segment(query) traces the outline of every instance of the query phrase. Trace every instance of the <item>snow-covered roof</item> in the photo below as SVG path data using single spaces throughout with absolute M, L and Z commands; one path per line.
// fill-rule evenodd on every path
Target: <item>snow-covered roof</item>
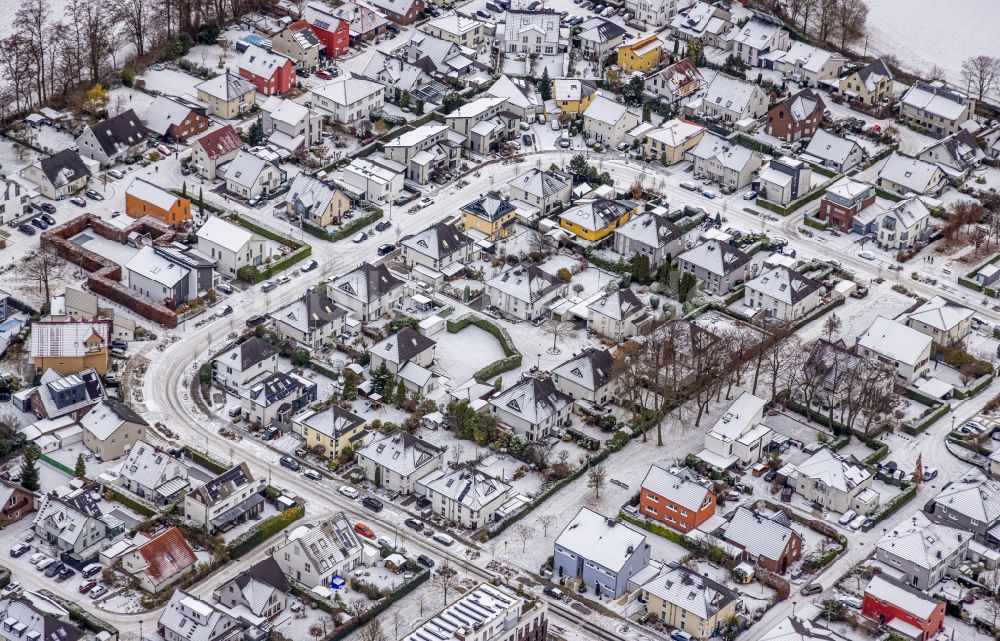
M 660 126 L 646 132 L 645 136 L 669 147 L 678 147 L 695 137 L 702 135 L 705 130 L 704 126 L 685 120 L 676 118 L 661 124 Z
M 682 228 L 669 221 L 666 217 L 652 212 L 645 212 L 632 218 L 625 224 L 616 229 L 615 234 L 646 245 L 652 247 L 661 247 L 683 236 L 685 232 Z
M 239 98 L 255 91 L 255 87 L 251 82 L 237 74 L 231 74 L 228 67 L 224 73 L 198 84 L 195 88 L 213 97 L 227 102 Z
M 269 79 L 281 68 L 287 63 L 294 63 L 291 59 L 279 53 L 261 48 L 255 45 L 249 45 L 238 62 L 239 69 L 246 71 L 256 76 Z
M 324 212 L 332 199 L 336 196 L 338 190 L 327 183 L 303 172 L 296 175 L 290 186 L 286 197 L 288 201 L 293 203 L 296 210 L 311 213 Z
M 728 12 L 714 4 L 703 2 L 699 0 L 686 9 L 681 9 L 672 20 L 671 25 L 672 30 L 689 36 L 693 38 L 700 38 L 705 34 L 719 35 L 725 32 L 731 25 Z
M 705 133 L 690 153 L 696 158 L 707 160 L 711 159 L 720 164 L 725 168 L 740 172 L 755 158 L 761 158 L 759 153 L 747 147 L 729 141 L 713 134 Z
M 253 238 L 253 233 L 239 226 L 234 225 L 216 216 L 211 216 L 197 232 L 198 240 L 204 240 L 239 254 Z
M 376 50 L 359 76 L 374 81 L 379 81 L 402 91 L 412 91 L 418 88 L 425 81 L 429 79 L 421 68 L 414 65 L 402 58 L 389 55 Z
M 199 145 L 204 149 L 206 154 L 209 158 L 216 159 L 243 148 L 243 142 L 235 128 L 231 124 L 227 124 L 222 127 L 213 131 L 207 133 L 196 140 L 195 144 Z
M 579 30 L 578 37 L 583 41 L 593 42 L 599 44 L 604 44 L 623 37 L 626 32 L 624 28 L 617 24 L 599 17 L 591 17 L 579 26 Z
M 728 275 L 748 263 L 752 258 L 737 248 L 717 240 L 710 240 L 699 244 L 678 256 L 678 260 L 682 260 L 720 276 Z
M 170 289 L 190 274 L 190 270 L 169 260 L 162 256 L 151 246 L 144 246 L 123 266 L 130 276 L 136 274 Z
M 895 580 L 890 577 L 875 574 L 865 589 L 865 596 L 871 596 L 881 601 L 895 606 L 926 621 L 940 604 L 921 591 Z
M 679 476 L 656 464 L 652 464 L 649 469 L 641 485 L 642 489 L 655 493 L 686 509 L 697 512 L 703 508 L 711 499 L 711 492 L 702 485 L 691 480 Z
M 748 392 L 743 392 L 739 398 L 733 403 L 722 417 L 708 430 L 708 435 L 723 441 L 735 441 L 752 428 L 752 426 L 762 419 L 763 410 L 767 404 L 767 401 Z
M 901 105 L 923 111 L 948 121 L 953 121 L 958 119 L 966 108 L 959 93 L 944 88 L 921 82 L 917 82 L 901 97 Z
M 102 345 L 106 345 L 108 338 L 108 323 L 100 322 L 95 323 L 79 322 L 46 322 L 36 321 L 31 324 L 30 345 L 32 357 L 73 357 L 85 355 L 88 351 L 86 341 L 95 335 L 99 338 Z
M 251 190 L 256 184 L 258 177 L 272 164 L 267 160 L 249 151 L 240 150 L 232 161 L 226 166 L 225 175 L 226 181 Z
M 384 87 L 379 83 L 349 74 L 345 74 L 312 89 L 313 93 L 338 105 L 345 107 L 384 92 Z
M 571 552 L 582 558 L 615 572 L 620 571 L 634 553 L 646 545 L 646 535 L 632 529 L 623 524 L 584 507 L 577 514 L 556 539 L 555 545 Z
M 908 315 L 908 319 L 920 322 L 945 332 L 949 331 L 973 315 L 973 311 L 969 308 L 956 302 L 946 299 L 941 296 L 934 296 Z
M 784 619 L 764 634 L 759 641 L 847 641 L 843 636 L 822 626 L 823 620 L 813 621 L 792 616 Z
M 173 579 L 177 576 L 194 568 L 197 561 L 197 557 L 179 529 L 174 526 L 152 537 L 136 549 L 146 564 L 140 571 L 148 577 L 154 586 Z
M 821 113 L 826 106 L 819 94 L 810 89 L 803 89 L 803 90 L 785 99 L 781 104 L 789 112 L 792 122 L 801 122 L 806 120 L 813 116 L 815 112 L 819 111 Z
M 844 58 L 839 54 L 813 46 L 801 41 L 792 41 L 788 50 L 780 52 L 774 62 L 779 62 L 814 73 L 822 71 L 826 64 L 832 60 L 843 63 Z
M 532 425 L 539 425 L 556 415 L 573 402 L 572 397 L 558 390 L 550 378 L 525 377 L 491 397 L 489 401 L 496 409 L 519 418 Z
M 147 134 L 140 119 L 133 109 L 129 109 L 89 127 L 92 133 L 104 152 L 110 156 L 121 150 L 130 148 L 146 140 Z
M 978 468 L 972 467 L 961 477 L 948 485 L 935 497 L 934 502 L 950 511 L 965 515 L 971 519 L 987 525 L 993 524 L 1000 520 L 1000 482 L 986 475 Z
M 158 624 L 178 637 L 193 641 L 211 641 L 224 635 L 227 630 L 240 627 L 238 620 L 224 611 L 205 601 L 201 600 L 178 589 L 171 596 L 159 619 Z
M 175 478 L 187 478 L 187 468 L 183 463 L 161 450 L 140 439 L 133 446 L 120 467 L 119 472 L 120 477 L 130 480 L 146 488 L 155 489 L 169 482 Z M 168 476 L 168 470 L 172 465 L 179 476 Z
M 856 141 L 835 135 L 819 127 L 805 149 L 806 154 L 841 165 L 845 163 L 853 151 L 861 146 Z
M 732 518 L 724 527 L 723 539 L 736 545 L 743 549 L 754 558 L 761 557 L 771 560 L 776 560 L 781 558 L 790 541 L 796 534 L 792 528 L 778 521 L 775 517 L 766 518 L 742 506 L 737 509 Z M 783 516 L 780 512 L 776 516 Z
M 595 231 L 604 229 L 613 224 L 624 216 L 635 211 L 640 203 L 630 200 L 610 200 L 602 198 L 583 202 L 561 213 L 560 218 L 587 230 Z
M 931 188 L 941 173 L 940 168 L 935 164 L 906 156 L 894 151 L 885 162 L 878 175 L 879 179 L 888 180 L 917 194 L 923 194 Z
M 460 36 L 474 31 L 478 28 L 485 26 L 484 23 L 476 19 L 459 14 L 455 12 L 448 12 L 438 17 L 430 19 L 424 26 L 427 28 L 436 28 L 442 32 L 451 34 L 456 36 Z
M 608 292 L 592 302 L 587 306 L 589 310 L 605 315 L 616 321 L 624 320 L 643 311 L 645 307 L 632 290 L 627 288 Z
M 799 477 L 822 481 L 826 486 L 834 488 L 842 492 L 850 492 L 855 488 L 872 478 L 872 473 L 865 467 L 852 457 L 843 457 L 825 448 L 818 451 L 805 461 L 796 466 Z
M 509 42 L 520 42 L 522 33 L 529 31 L 535 31 L 542 36 L 543 44 L 552 45 L 557 44 L 560 39 L 560 32 L 561 18 L 566 14 L 559 12 L 524 11 L 511 9 L 505 12 L 505 20 L 504 39 Z
M 821 288 L 822 284 L 784 266 L 777 266 L 772 269 L 763 273 L 746 283 L 747 288 L 784 303 L 792 305 L 804 299 Z
M 613 376 L 613 356 L 607 349 L 599 350 L 591 348 L 557 366 L 552 370 L 553 376 L 565 378 L 591 391 L 597 390 L 612 380 Z
M 857 340 L 857 344 L 881 355 L 893 361 L 897 361 L 912 366 L 916 365 L 923 355 L 928 353 L 932 338 L 895 320 L 879 316 Z
M 682 610 L 690 613 L 700 620 L 708 620 L 740 597 L 737 593 L 721 584 L 680 565 L 672 564 L 666 566 L 653 578 L 642 584 L 641 589 Z
M 496 289 L 525 303 L 533 303 L 564 284 L 560 279 L 534 265 L 518 265 L 509 268 L 486 282 L 487 286 Z
M 182 103 L 175 98 L 164 96 L 157 96 L 143 114 L 141 118 L 146 128 L 161 136 L 166 135 L 170 126 L 179 125 L 188 117 L 192 110 L 191 105 Z
M 304 105 L 298 104 L 291 100 L 281 98 L 277 96 L 272 96 L 262 105 L 262 110 L 269 114 L 270 118 L 275 121 L 292 126 L 297 126 L 308 116 L 310 112 L 309 108 Z
M 477 512 L 500 498 L 506 498 L 511 489 L 510 485 L 491 476 L 477 469 L 460 468 L 449 472 L 442 470 L 437 470 L 421 480 L 422 485 L 473 512 Z
M 576 78 L 557 78 L 552 80 L 553 98 L 558 102 L 582 101 L 583 99 L 597 91 L 597 87 L 593 82 Z M 545 111 L 549 111 L 547 107 Z
M 485 92 L 489 95 L 506 99 L 507 103 L 532 113 L 541 105 L 541 99 L 535 87 L 521 78 L 512 78 L 503 73 Z
M 441 641 L 466 637 L 472 621 L 476 622 L 478 630 L 503 630 L 503 620 L 508 617 L 515 618 L 520 615 L 522 600 L 500 588 L 484 582 L 477 587 L 468 591 L 438 613 L 416 627 L 408 634 L 402 637 L 400 641 L 428 641 L 433 639 Z
M 918 509 L 910 518 L 904 520 L 884 535 L 876 544 L 876 548 L 883 553 L 906 560 L 921 568 L 932 569 L 945 562 L 972 539 L 972 535 L 961 530 L 931 521 Z
M 507 98 L 492 96 L 483 96 L 461 106 L 457 109 L 447 114 L 445 118 L 474 118 L 495 107 L 504 105 Z
M 857 71 L 858 75 L 865 84 L 867 92 L 873 92 L 882 78 L 888 78 L 891 82 L 894 78 L 891 71 L 881 58 L 877 58 L 861 69 Z
M 383 468 L 391 471 L 402 477 L 407 477 L 442 456 L 443 450 L 419 438 L 405 432 L 396 431 L 381 439 L 374 441 L 356 452 L 359 457 L 369 459 Z
M 46 370 L 41 377 L 40 384 L 37 388 L 33 388 L 33 393 L 37 394 L 45 411 L 45 416 L 49 419 L 59 418 L 85 408 L 106 397 L 106 392 L 101 382 L 101 378 L 95 369 L 89 368 L 78 373 L 63 376 L 53 369 Z
M 705 103 L 712 104 L 732 111 L 741 114 L 745 113 L 749 107 L 750 103 L 756 92 L 762 91 L 758 86 L 752 83 L 729 76 L 723 73 L 717 73 L 707 85 L 703 99 Z
M 768 47 L 783 28 L 777 24 L 756 19 L 752 19 L 741 28 L 737 27 L 731 35 L 734 50 L 737 44 L 741 44 L 750 49 L 760 49 Z
M 156 185 L 141 178 L 135 178 L 126 190 L 126 195 L 139 199 L 165 211 L 169 211 L 180 199 L 180 197 Z
M 585 118 L 590 118 L 605 123 L 613 125 L 617 123 L 625 116 L 628 111 L 626 106 L 604 95 L 597 95 L 584 112 Z
M 340 275 L 331 281 L 330 288 L 365 303 L 369 303 L 402 286 L 404 282 L 393 276 L 385 265 L 375 265 L 365 262 L 349 273 Z
M 458 230 L 456 226 L 445 223 L 439 222 L 415 234 L 404 237 L 400 241 L 400 245 L 436 260 L 442 259 L 471 244 L 472 240 L 463 232 Z
M 527 194 L 543 199 L 560 192 L 573 182 L 570 176 L 557 171 L 545 170 L 532 168 L 524 173 L 512 179 L 507 183 L 509 187 L 517 188 Z
M 314 290 L 310 290 L 300 298 L 269 314 L 270 317 L 295 329 L 307 336 L 318 329 L 325 327 L 348 314 L 345 310 L 335 304 L 329 297 Z
M 233 368 L 238 371 L 247 371 L 278 353 L 278 349 L 270 343 L 258 337 L 254 336 L 219 356 L 216 360 L 220 363 Z
M 365 420 L 351 412 L 336 405 L 332 405 L 319 411 L 307 410 L 293 418 L 294 422 L 304 425 L 335 440 L 365 424 Z
M 436 345 L 435 341 L 406 326 L 395 334 L 386 338 L 369 348 L 369 353 L 379 357 L 388 362 L 400 365 L 415 358 Z

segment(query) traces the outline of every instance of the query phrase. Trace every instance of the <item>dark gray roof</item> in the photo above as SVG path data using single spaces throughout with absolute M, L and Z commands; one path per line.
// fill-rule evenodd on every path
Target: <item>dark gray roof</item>
M 191 495 L 201 502 L 207 505 L 212 505 L 236 492 L 241 488 L 253 482 L 253 478 L 246 463 L 244 462 L 227 470 L 191 492 Z
M 141 425 L 148 425 L 148 423 L 129 406 L 117 400 L 111 399 L 106 399 L 103 403 L 120 418 L 125 421 Z
M 279 564 L 271 555 L 242 572 L 234 580 L 239 588 L 242 589 L 253 579 L 269 585 L 281 592 L 286 593 L 290 591 L 291 585 L 286 576 L 282 571 Z
M 279 350 L 272 344 L 258 337 L 254 336 L 240 345 L 241 367 L 241 371 L 245 371 L 254 365 L 278 353 Z
M 121 149 L 131 147 L 147 139 L 146 130 L 142 122 L 133 109 L 128 109 L 120 114 L 107 119 L 91 127 L 93 133 L 105 154 L 111 156 Z
M 883 61 L 882 59 L 876 59 L 869 64 L 858 71 L 858 74 L 862 81 L 867 81 L 868 77 L 874 73 L 878 75 L 882 75 L 887 77 L 892 81 L 894 78 L 892 72 Z
M 59 187 L 73 182 L 87 175 L 88 171 L 78 153 L 67 148 L 40 160 L 40 167 L 44 175 L 54 186 Z

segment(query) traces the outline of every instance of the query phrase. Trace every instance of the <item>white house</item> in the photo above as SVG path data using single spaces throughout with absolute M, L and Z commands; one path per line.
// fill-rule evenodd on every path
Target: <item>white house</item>
M 976 101 L 959 91 L 947 87 L 940 81 L 929 83 L 917 81 L 900 99 L 900 119 L 909 124 L 925 129 L 928 135 L 939 138 L 955 133 L 962 124 L 973 116 Z
M 686 8 L 680 9 L 670 22 L 670 34 L 678 41 L 685 42 L 696 39 L 708 46 L 729 50 L 730 46 L 729 41 L 724 39 L 733 28 L 732 16 L 726 5 L 698 0 Z
M 790 44 L 790 35 L 776 19 L 766 21 L 755 17 L 741 27 L 739 27 L 730 34 L 731 48 L 733 53 L 751 67 L 761 66 L 762 57 L 771 51 L 780 50 L 788 51 Z
M 633 14 L 634 20 L 644 25 L 644 30 L 660 28 L 666 26 L 676 13 L 677 5 L 677 0 L 626 0 L 625 5 L 629 12 Z
M 707 293 L 722 295 L 728 293 L 738 280 L 744 280 L 751 258 L 739 249 L 719 240 L 711 240 L 699 244 L 678 256 L 678 265 L 682 274 L 689 272 L 694 274 Z
M 174 526 L 150 537 L 140 533 L 135 536 L 144 540 L 121 557 L 121 568 L 136 579 L 142 589 L 155 595 L 179 580 L 187 573 L 194 570 L 198 559 L 178 527 Z
M 856 350 L 861 356 L 876 359 L 894 368 L 898 377 L 908 384 L 914 383 L 928 368 L 932 344 L 932 337 L 897 321 L 878 316 L 869 327 L 856 341 Z
M 699 459 L 720 470 L 725 470 L 736 464 L 745 467 L 755 464 L 767 458 L 773 432 L 763 422 L 763 411 L 768 402 L 745 391 L 729 408 L 726 412 L 708 431 L 705 436 L 705 447 L 698 455 Z
M 645 212 L 634 217 L 616 229 L 614 235 L 614 249 L 617 253 L 628 256 L 641 252 L 649 257 L 651 271 L 682 253 L 685 230 L 674 224 L 665 216 L 655 212 Z
M 501 424 L 509 428 L 516 434 L 530 441 L 541 440 L 558 432 L 560 424 L 569 417 L 573 404 L 573 398 L 559 390 L 550 378 L 537 378 L 528 376 L 523 378 L 489 398 L 491 410 Z
M 906 324 L 910 327 L 930 336 L 935 345 L 946 346 L 964 340 L 971 330 L 973 313 L 971 309 L 958 303 L 939 296 L 934 296 L 909 314 L 906 319 Z
M 836 79 L 843 68 L 846 60 L 842 55 L 810 45 L 800 41 L 794 41 L 786 50 L 773 52 L 765 56 L 767 65 L 791 78 L 799 77 L 809 86 L 816 87 L 821 80 Z
M 473 241 L 466 234 L 458 229 L 455 225 L 439 222 L 415 234 L 403 237 L 399 242 L 403 261 L 408 266 L 422 265 L 432 270 L 450 273 L 461 268 L 472 260 L 473 252 Z
M 254 200 L 277 190 L 285 181 L 288 175 L 277 164 L 254 153 L 241 149 L 226 167 L 224 176 L 227 190 L 233 194 L 248 200 Z
M 746 283 L 744 298 L 744 304 L 754 314 L 763 313 L 766 318 L 776 319 L 787 322 L 792 322 L 804 318 L 821 304 L 824 289 L 821 283 L 802 275 L 786 266 L 781 265 L 764 272 Z
M 117 485 L 142 498 L 159 505 L 167 504 L 189 487 L 188 468 L 184 463 L 159 449 L 141 440 L 134 444 L 118 471 Z
M 353 570 L 360 566 L 362 561 L 362 543 L 342 510 L 328 519 L 316 524 L 300 525 L 287 534 L 286 541 L 274 550 L 272 556 L 287 577 L 310 588 L 321 586 L 329 587 L 334 578 L 346 576 Z
M 430 501 L 429 509 L 447 521 L 453 521 L 466 528 L 475 529 L 496 520 L 498 511 L 510 498 L 511 486 L 504 482 L 474 468 L 460 468 L 452 471 L 436 470 L 416 482 L 416 492 Z
M 265 373 L 277 373 L 279 350 L 269 342 L 254 336 L 233 347 L 216 358 L 213 362 L 212 376 L 214 381 L 225 389 L 235 392 L 247 385 L 250 381 Z
M 184 504 L 184 518 L 186 522 L 211 534 L 221 532 L 259 516 L 263 509 L 265 499 L 262 493 L 266 484 L 263 480 L 255 481 L 246 462 L 242 462 L 206 482 L 185 495 Z
M 947 183 L 947 177 L 937 164 L 906 156 L 894 151 L 883 165 L 878 174 L 877 185 L 883 189 L 904 196 L 911 194 L 922 195 L 938 194 Z
M 572 177 L 562 172 L 532 168 L 524 173 L 512 179 L 507 183 L 512 200 L 520 200 L 536 207 L 545 215 L 559 208 L 567 206 L 571 202 L 572 192 Z
M 302 146 L 310 147 L 322 142 L 322 115 L 304 105 L 273 95 L 261 105 L 262 125 L 269 142 L 293 153 Z
M 424 185 L 434 178 L 437 173 L 455 169 L 461 159 L 463 146 L 467 137 L 453 130 L 447 125 L 432 121 L 412 130 L 408 131 L 385 143 L 382 150 L 386 158 L 402 167 L 407 179 Z
M 620 341 L 640 333 L 639 326 L 650 319 L 645 306 L 630 288 L 613 290 L 606 293 L 587 305 L 588 314 L 587 321 L 587 329 L 612 340 Z
M 368 117 L 370 112 L 383 109 L 384 103 L 384 85 L 348 73 L 311 89 L 313 108 L 337 123 L 351 124 Z
M 403 281 L 396 277 L 382 264 L 376 266 L 365 262 L 351 272 L 338 276 L 331 281 L 327 289 L 327 294 L 339 305 L 347 309 L 354 317 L 363 322 L 373 321 L 392 310 L 403 297 Z
M 863 160 L 864 150 L 858 142 L 831 133 L 819 127 L 807 145 L 800 158 L 832 169 L 839 173 L 844 173 L 855 167 Z
M 646 541 L 646 536 L 641 530 L 632 528 L 584 507 L 577 514 L 556 539 L 553 548 L 553 576 L 579 577 L 586 587 L 600 596 L 616 598 L 624 594 L 631 578 L 649 563 L 650 546 Z
M 615 147 L 624 141 L 626 133 L 639 124 L 640 118 L 625 106 L 606 96 L 598 95 L 584 111 L 584 131 L 587 138 L 609 147 Z
M 367 158 L 354 158 L 349 165 L 344 168 L 339 182 L 345 189 L 363 199 L 382 205 L 392 201 L 402 193 L 405 176 L 405 166 L 387 159 L 373 157 Z
M 174 592 L 159 618 L 157 624 L 162 631 L 165 641 L 234 641 L 242 635 L 242 627 L 237 618 L 220 608 L 178 589 Z
M 197 232 L 199 252 L 216 260 L 218 273 L 234 278 L 241 267 L 248 266 L 262 266 L 267 255 L 267 244 L 265 239 L 244 228 L 232 224 L 212 215 Z
M 875 510 L 879 503 L 879 493 L 872 489 L 873 475 L 869 470 L 852 456 L 844 458 L 824 447 L 802 463 L 790 469 L 789 484 L 806 499 L 820 504 L 833 511 L 842 513 L 852 510 L 859 514 L 867 515 Z
M 213 180 L 223 172 L 222 167 L 233 160 L 244 144 L 235 128 L 230 123 L 222 127 L 207 133 L 195 140 L 191 148 L 192 152 L 190 165 L 202 178 Z
M 541 314 L 546 306 L 567 292 L 568 286 L 565 282 L 534 265 L 518 265 L 507 269 L 485 283 L 485 293 L 491 305 L 496 306 L 504 313 L 523 320 L 530 320 Z
M 693 161 L 695 177 L 707 179 L 734 190 L 740 189 L 750 184 L 753 179 L 753 174 L 762 166 L 762 155 L 758 152 L 710 133 L 705 133 L 697 145 L 689 153 Z
M 973 134 L 964 129 L 960 129 L 954 133 L 927 146 L 919 152 L 918 158 L 923 161 L 935 163 L 950 179 L 959 180 L 967 178 L 974 168 L 986 158 L 986 154 L 979 146 Z
M 913 196 L 894 204 L 886 210 L 877 215 L 875 223 L 877 231 L 876 241 L 879 246 L 886 249 L 897 250 L 912 247 L 915 243 L 923 241 L 929 237 L 933 230 L 931 226 L 932 217 L 928 208 L 919 197 Z
M 746 118 L 761 118 L 768 110 L 768 96 L 762 88 L 754 83 L 738 79 L 719 72 L 710 80 L 700 101 L 693 102 L 690 106 L 698 105 L 705 114 L 717 118 L 726 123 L 735 123 Z
M 382 438 L 374 441 L 356 451 L 357 463 L 364 473 L 366 478 L 378 487 L 394 492 L 408 494 L 414 491 L 417 481 L 442 467 L 444 451 L 437 447 L 410 434 L 398 430 Z
M 613 356 L 609 350 L 590 348 L 555 367 L 552 371 L 552 382 L 558 390 L 577 400 L 582 400 L 599 405 L 614 401 L 616 392 L 614 385 L 616 379 Z
M 406 326 L 396 333 L 371 346 L 368 351 L 370 358 L 370 369 L 373 373 L 384 364 L 392 376 L 397 376 L 402 368 L 409 364 L 414 364 L 424 368 L 429 368 L 434 361 L 436 342 L 432 339 Z
M 274 329 L 279 338 L 291 341 L 295 344 L 311 350 L 315 350 L 334 345 L 345 332 L 347 311 L 336 305 L 331 298 L 314 290 L 310 289 L 300 298 L 268 315 L 274 324 Z

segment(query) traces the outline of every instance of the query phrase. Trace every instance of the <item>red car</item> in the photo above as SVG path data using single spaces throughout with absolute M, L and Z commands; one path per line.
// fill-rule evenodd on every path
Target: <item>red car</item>
M 319 78 L 326 80 L 331 80 L 335 77 L 332 74 L 324 70 L 320 70 L 322 71 L 317 71 L 314 75 Z
M 372 529 L 368 526 L 362 522 L 358 522 L 354 527 L 355 532 L 360 535 L 367 538 L 374 538 L 374 533 Z
M 92 579 L 91 581 L 87 581 L 83 583 L 79 586 L 79 592 L 82 594 L 86 594 L 97 585 L 97 581 Z

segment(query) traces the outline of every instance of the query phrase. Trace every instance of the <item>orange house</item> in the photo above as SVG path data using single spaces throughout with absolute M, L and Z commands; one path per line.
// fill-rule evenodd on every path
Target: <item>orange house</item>
M 698 483 L 683 478 L 655 464 L 650 467 L 641 486 L 639 512 L 643 515 L 682 533 L 695 529 L 715 514 L 716 500 L 713 493 Z
M 176 227 L 191 219 L 191 205 L 190 200 L 173 194 L 147 181 L 136 178 L 126 191 L 125 205 L 127 214 L 133 218 L 140 218 L 147 215 L 153 216 L 172 227 Z

